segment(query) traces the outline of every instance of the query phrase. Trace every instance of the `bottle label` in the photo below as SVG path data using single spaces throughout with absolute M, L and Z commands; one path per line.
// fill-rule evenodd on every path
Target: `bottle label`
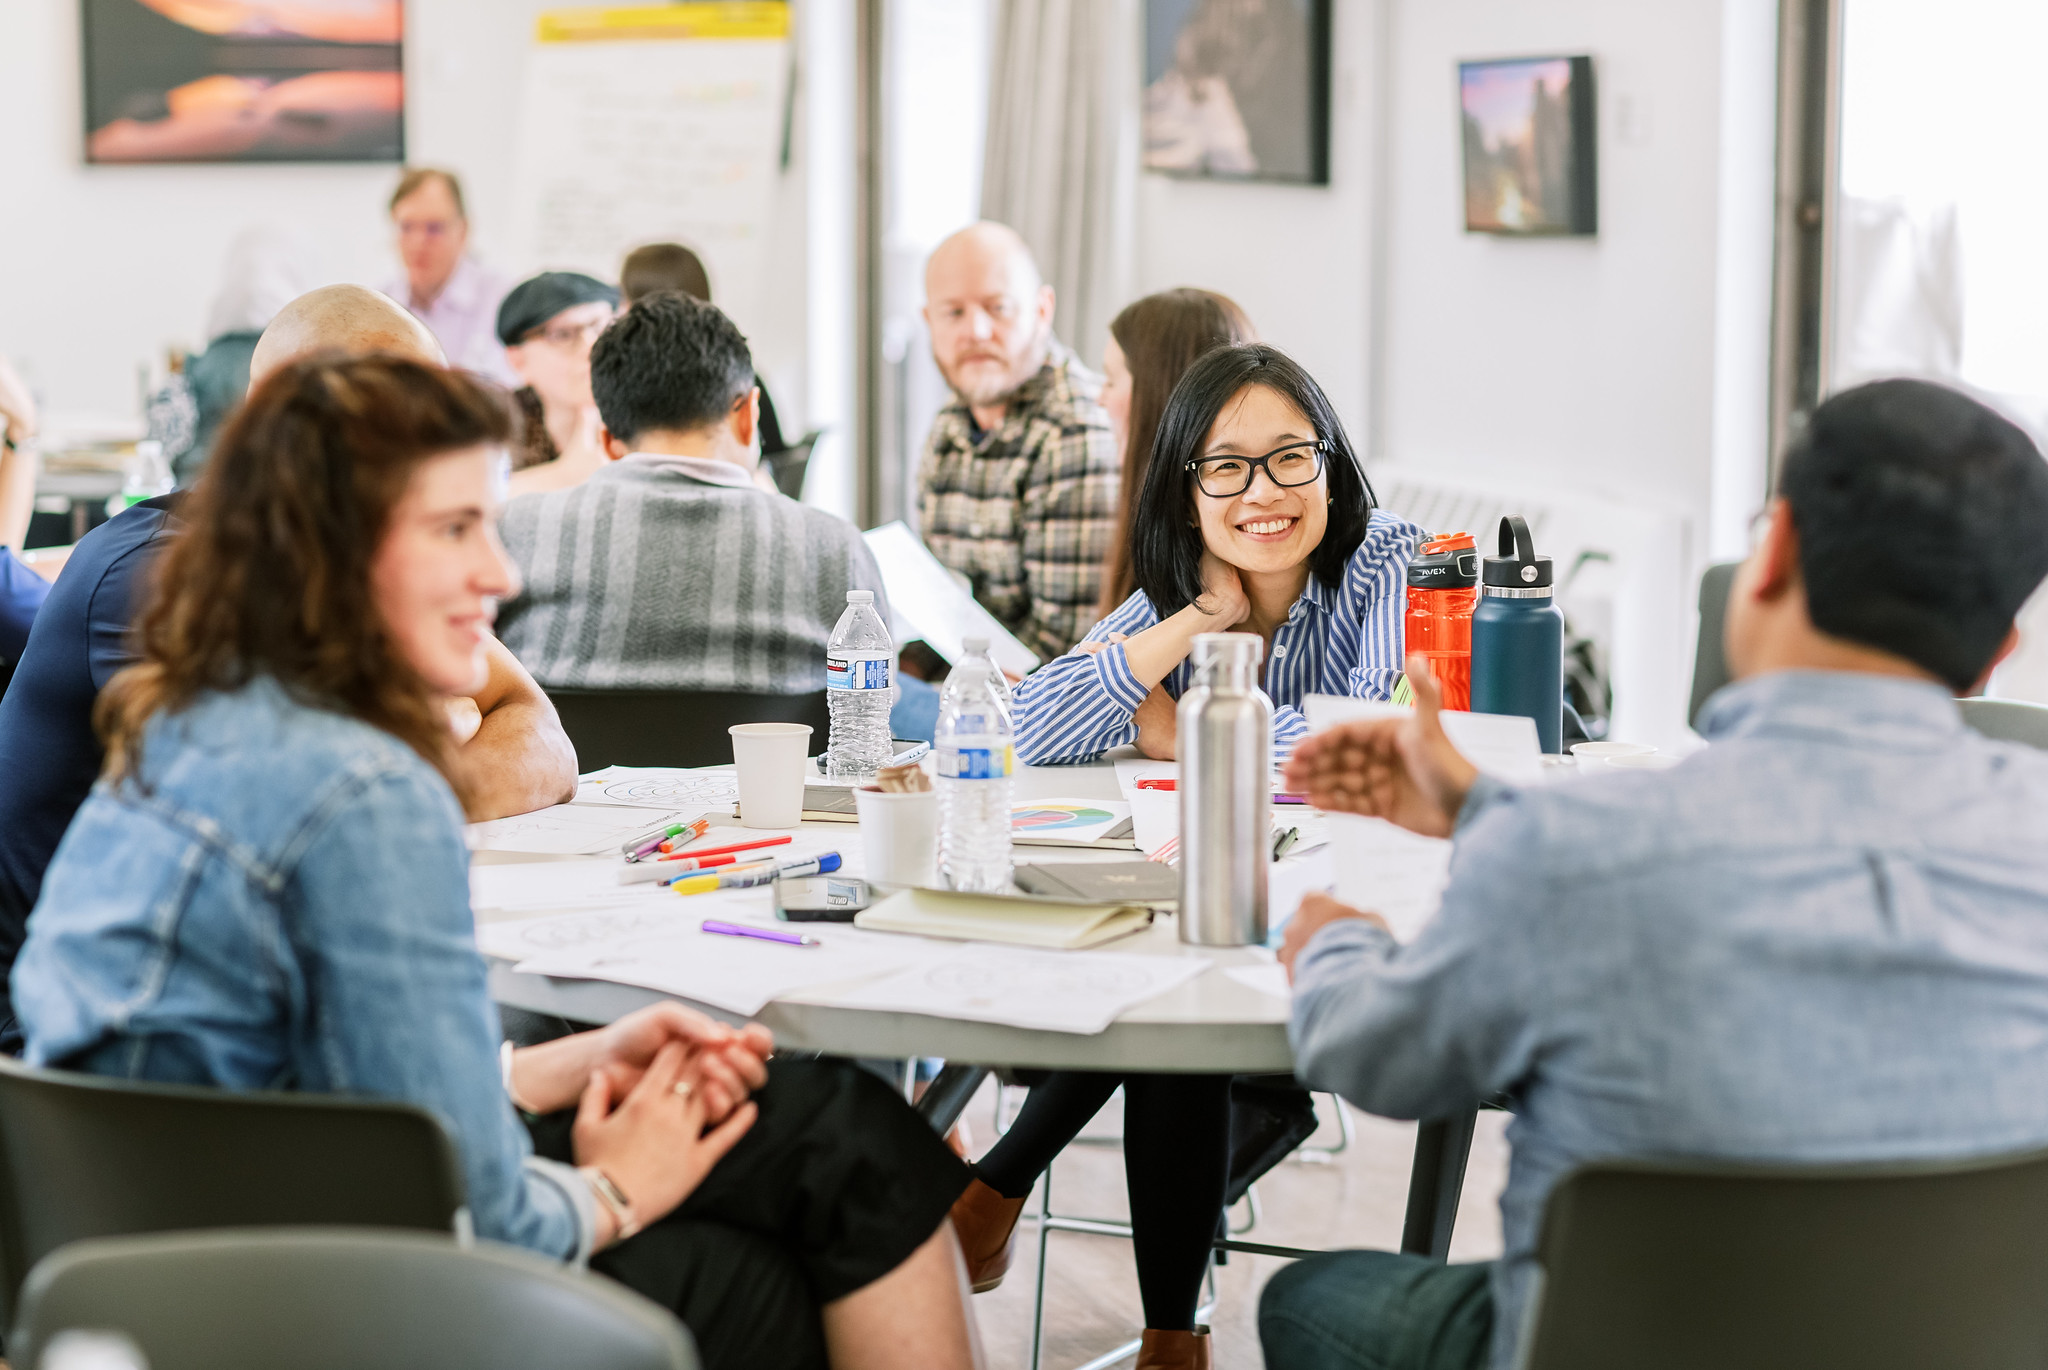
M 853 658 L 834 654 L 828 655 L 826 669 L 826 687 L 830 689 L 853 690 L 870 690 L 887 689 L 890 684 L 890 663 L 887 659 Z
M 940 778 L 977 780 L 1006 778 L 1011 775 L 1013 766 L 1013 748 L 1007 743 L 997 747 L 942 747 L 938 753 L 937 769 Z

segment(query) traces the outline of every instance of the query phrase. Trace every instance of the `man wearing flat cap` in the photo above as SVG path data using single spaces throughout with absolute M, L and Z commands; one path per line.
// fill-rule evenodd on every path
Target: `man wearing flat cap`
M 591 388 L 590 356 L 594 340 L 615 315 L 619 301 L 617 288 L 589 276 L 572 272 L 546 272 L 519 283 L 507 294 L 497 313 L 496 330 L 509 366 L 525 384 L 514 393 L 525 419 L 525 440 L 513 456 L 512 494 L 562 489 L 577 485 L 605 464 L 605 456 L 599 438 L 600 421 Z

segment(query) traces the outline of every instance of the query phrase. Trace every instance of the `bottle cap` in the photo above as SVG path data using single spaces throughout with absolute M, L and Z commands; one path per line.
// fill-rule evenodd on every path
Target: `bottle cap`
M 1479 558 L 1470 534 L 1462 533 L 1442 536 L 1428 540 L 1409 564 L 1405 583 L 1411 588 L 1436 589 L 1471 589 L 1479 582 Z
M 874 599 L 874 592 L 867 590 L 849 590 L 846 594 L 846 603 L 851 604 L 872 604 Z
M 1536 556 L 1527 522 L 1521 516 L 1509 515 L 1502 518 L 1499 532 L 1498 555 L 1484 558 L 1482 577 L 1484 586 L 1527 590 L 1549 588 L 1553 583 L 1553 570 L 1551 558 Z
M 963 652 L 970 656 L 977 656 L 987 652 L 989 648 L 989 640 L 984 636 L 967 636 L 962 639 Z

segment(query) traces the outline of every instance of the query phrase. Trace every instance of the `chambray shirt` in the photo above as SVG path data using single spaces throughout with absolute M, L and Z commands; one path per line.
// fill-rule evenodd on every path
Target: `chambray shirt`
M 369 725 L 297 702 L 266 677 L 151 722 L 144 741 L 141 784 L 101 782 L 78 812 L 47 873 L 11 983 L 30 1063 L 161 1082 L 358 1095 L 409 1102 L 433 1111 L 451 1130 L 462 1160 L 468 1204 L 477 1234 L 569 1260 L 588 1257 L 595 1203 L 573 1168 L 535 1156 L 500 1082 L 499 1021 L 474 942 L 460 808 L 442 777 L 401 741 Z
M 1406 569 L 1426 534 L 1423 528 L 1376 509 L 1339 585 L 1333 589 L 1313 575 L 1275 634 L 1262 686 L 1274 704 L 1273 747 L 1283 757 L 1308 730 L 1299 706 L 1306 694 L 1319 693 L 1388 700 L 1402 675 Z M 1138 737 L 1134 714 L 1149 692 L 1132 673 L 1124 646 L 1117 642 L 1093 654 L 1076 649 L 1025 678 L 1014 695 L 1013 720 L 1017 753 L 1026 764 L 1083 763 Z M 1147 596 L 1140 590 L 1089 631 L 1083 642 L 1101 642 L 1112 634 L 1135 635 L 1161 621 Z M 1161 683 L 1176 701 L 1187 687 L 1192 668 L 1185 658 Z
M 1782 672 L 1727 687 L 1710 701 L 1701 724 L 1712 745 L 1671 770 L 1584 778 L 1521 792 L 1482 781 L 1461 812 L 1449 883 L 1439 916 L 1408 946 L 1360 920 L 1321 929 L 1297 963 L 1291 1034 L 1300 1078 L 1386 1116 L 1441 1117 L 1503 1092 L 1512 1098 L 1510 1177 L 1501 1201 L 1506 1254 L 1493 1270 L 1495 1366 L 1510 1365 L 1531 1292 L 1532 1256 L 1546 1195 L 1568 1169 L 1598 1159 L 1688 1159 L 1819 1164 L 1984 1156 L 2048 1145 L 2048 754 L 1965 731 L 1953 699 L 1935 685 L 1856 673 Z

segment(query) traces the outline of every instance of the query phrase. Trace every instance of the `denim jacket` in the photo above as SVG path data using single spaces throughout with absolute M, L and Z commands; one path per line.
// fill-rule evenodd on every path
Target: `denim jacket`
M 498 1063 L 499 1023 L 474 942 L 461 811 L 444 779 L 404 743 L 374 727 L 297 701 L 267 677 L 152 721 L 144 738 L 139 780 L 99 783 L 70 826 L 48 872 L 11 980 L 31 1063 L 162 1082 L 351 1094 L 409 1102 L 434 1112 L 449 1128 L 461 1154 L 471 1215 L 477 1234 L 574 1261 L 587 1258 L 595 1215 L 589 1190 L 570 1167 L 536 1157 L 502 1086 Z

